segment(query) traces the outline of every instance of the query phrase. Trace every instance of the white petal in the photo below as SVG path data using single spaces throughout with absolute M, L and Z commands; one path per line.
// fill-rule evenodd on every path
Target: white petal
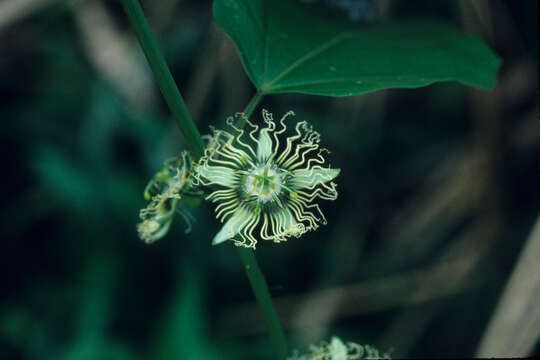
M 268 129 L 262 129 L 260 132 L 258 141 L 257 152 L 257 159 L 261 162 L 266 162 L 267 159 L 271 156 L 272 152 L 272 141 L 268 133 Z
M 235 187 L 237 180 L 235 172 L 233 169 L 221 166 L 200 166 L 197 170 L 201 176 L 207 179 L 210 183 L 219 185 L 231 188 Z
M 218 233 L 217 233 L 212 242 L 212 245 L 216 245 L 228 240 L 232 238 L 245 227 L 256 214 L 243 208 L 240 208 L 234 213 L 230 219 L 226 222 Z
M 341 169 L 321 168 L 317 168 L 313 169 L 305 169 L 293 171 L 293 175 L 292 184 L 296 189 L 311 188 L 315 186 L 332 180 L 339 175 Z
M 287 207 L 284 207 L 279 213 L 279 219 L 283 221 L 282 224 L 284 230 L 288 232 L 293 232 L 297 230 L 298 228 L 298 223 L 295 218 Z

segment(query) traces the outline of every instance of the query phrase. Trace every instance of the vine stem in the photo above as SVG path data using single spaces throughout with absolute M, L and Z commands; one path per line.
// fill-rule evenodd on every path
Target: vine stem
M 264 317 L 276 355 L 278 360 L 287 360 L 287 346 L 285 337 L 270 295 L 266 281 L 259 267 L 253 250 L 238 246 L 236 250 L 242 262 L 249 281 Z
M 246 123 L 246 119 L 249 119 L 256 108 L 262 99 L 264 95 L 263 93 L 257 92 L 250 100 L 248 104 L 244 110 L 244 116 L 239 118 L 235 125 L 236 127 L 240 128 L 240 129 L 244 127 Z
M 188 147 L 191 151 L 194 160 L 196 161 L 204 154 L 204 145 L 200 135 L 191 117 L 180 92 L 175 82 L 164 58 L 159 49 L 138 0 L 122 0 L 122 4 L 125 12 L 137 36 L 139 42 L 154 74 L 161 92 L 177 123 L 187 142 Z
M 199 132 L 193 122 L 179 90 L 175 83 L 171 73 L 152 33 L 138 0 L 122 0 L 123 8 L 136 34 L 140 44 L 153 72 L 161 92 L 174 117 L 179 128 L 186 139 L 188 148 L 196 162 L 204 153 L 204 145 Z M 286 340 L 270 295 L 266 281 L 257 262 L 254 252 L 250 249 L 237 247 L 237 251 L 246 272 L 250 284 L 261 309 L 269 331 L 271 340 L 276 352 L 277 360 L 285 360 L 287 356 Z M 247 105 L 244 111 L 245 116 L 249 118 L 264 95 L 257 92 Z

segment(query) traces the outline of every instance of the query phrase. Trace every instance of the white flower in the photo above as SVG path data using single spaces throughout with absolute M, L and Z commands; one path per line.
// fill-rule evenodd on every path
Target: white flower
M 220 187 L 205 198 L 218 204 L 215 210 L 217 219 L 225 223 L 213 240 L 213 244 L 219 244 L 232 238 L 236 245 L 255 248 L 258 239 L 280 242 L 291 236 L 298 237 L 308 231 L 317 229 L 320 223 L 326 224 L 326 220 L 320 208 L 314 201 L 319 198 L 334 201 L 337 197 L 336 184 L 331 181 L 339 174 L 340 170 L 322 167 L 325 161 L 323 155 L 327 150 L 319 147 L 320 135 L 316 132 L 304 121 L 297 123 L 294 135 L 285 138 L 284 134 L 287 129 L 283 121 L 294 112 L 288 112 L 280 121 L 278 130 L 270 113 L 263 109 L 263 117 L 266 127 L 261 128 L 244 118 L 252 129 L 247 133 L 233 124 L 234 118 L 227 119 L 227 123 L 233 128 L 232 133 L 215 129 L 203 157 L 196 167 L 194 176 L 200 185 Z

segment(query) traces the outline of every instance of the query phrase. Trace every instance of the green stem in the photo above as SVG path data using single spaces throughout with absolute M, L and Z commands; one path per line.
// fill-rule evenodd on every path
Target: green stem
M 250 249 L 238 246 L 236 248 L 242 262 L 252 288 L 261 309 L 269 331 L 271 340 L 276 352 L 277 358 L 279 360 L 283 360 L 287 359 L 287 347 L 285 337 L 279 321 L 277 313 L 273 305 L 266 281 L 258 265 L 254 252 Z
M 154 74 L 161 92 L 163 95 L 178 125 L 186 140 L 194 160 L 197 161 L 202 155 L 204 151 L 204 145 L 200 135 L 195 125 L 192 120 L 187 108 L 163 56 L 158 47 L 138 0 L 122 0 L 122 4 L 131 24 L 134 29 L 140 44 Z
M 236 127 L 240 128 L 240 129 L 244 127 L 246 122 L 246 119 L 249 119 L 264 95 L 263 93 L 257 92 L 251 99 L 248 104 L 244 110 L 244 117 L 240 117 L 235 125 Z
M 170 72 L 165 60 L 159 50 L 155 39 L 152 34 L 141 7 L 137 0 L 122 0 L 122 4 L 131 24 L 135 31 L 144 53 L 156 78 L 159 87 L 170 109 L 174 116 L 178 126 L 185 137 L 189 148 L 195 161 L 199 159 L 204 152 L 204 144 Z M 262 311 L 270 333 L 271 340 L 275 348 L 278 360 L 285 360 L 287 356 L 286 341 L 265 280 L 252 250 L 246 248 L 236 247 L 253 291 Z M 264 95 L 257 92 L 248 104 L 244 112 L 245 116 L 249 118 Z M 245 121 L 241 121 L 240 127 L 245 126 Z

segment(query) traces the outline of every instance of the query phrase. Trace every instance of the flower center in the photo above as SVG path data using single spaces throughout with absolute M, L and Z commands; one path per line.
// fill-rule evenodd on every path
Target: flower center
M 266 167 L 256 168 L 251 171 L 246 180 L 245 189 L 248 194 L 256 196 L 262 202 L 266 202 L 273 199 L 274 196 L 279 194 L 281 190 L 281 180 L 278 173 L 274 170 Z

